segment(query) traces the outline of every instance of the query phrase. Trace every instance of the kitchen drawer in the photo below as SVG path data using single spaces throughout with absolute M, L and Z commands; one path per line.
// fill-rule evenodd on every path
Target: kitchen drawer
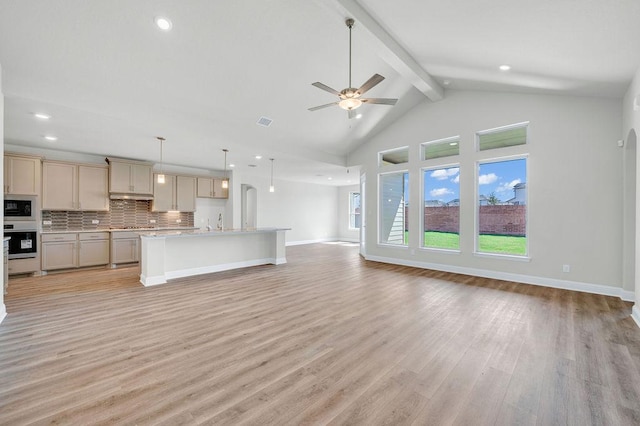
M 79 240 L 81 241 L 94 240 L 104 240 L 109 239 L 109 232 L 89 232 L 85 233 L 79 233 Z
M 41 237 L 41 241 L 44 243 L 49 242 L 72 241 L 76 241 L 77 239 L 77 233 L 62 233 L 58 234 L 42 234 Z
M 119 231 L 117 232 L 112 232 L 112 239 L 136 239 L 140 238 L 140 236 L 139 231 Z

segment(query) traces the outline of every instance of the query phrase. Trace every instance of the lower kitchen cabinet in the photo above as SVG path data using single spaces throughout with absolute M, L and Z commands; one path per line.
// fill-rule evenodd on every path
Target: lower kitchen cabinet
M 140 235 L 136 232 L 126 232 L 112 232 L 111 239 L 111 263 L 113 267 L 118 264 L 139 262 L 140 258 Z
M 88 266 L 108 265 L 109 261 L 109 232 L 90 232 L 86 233 L 74 233 L 42 234 L 42 271 L 76 268 Z

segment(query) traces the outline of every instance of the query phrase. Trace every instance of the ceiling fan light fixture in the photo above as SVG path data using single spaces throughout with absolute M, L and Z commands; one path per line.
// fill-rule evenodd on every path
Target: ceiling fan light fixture
M 362 105 L 362 101 L 360 99 L 354 98 L 348 98 L 341 100 L 338 104 L 339 106 L 345 110 L 349 111 L 355 109 L 356 109 Z

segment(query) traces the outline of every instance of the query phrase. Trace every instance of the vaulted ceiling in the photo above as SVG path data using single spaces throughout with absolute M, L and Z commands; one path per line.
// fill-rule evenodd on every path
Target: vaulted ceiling
M 420 102 L 436 102 L 450 90 L 493 90 L 621 98 L 640 64 L 640 3 L 636 0 L 453 0 L 445 2 L 432 0 L 246 0 L 234 1 L 186 0 L 181 2 L 166 0 L 1 0 L 0 5 L 0 52 L 5 100 L 5 144 L 159 161 L 158 135 L 165 137 L 164 162 L 190 167 L 222 169 L 224 148 L 230 149 L 229 160 L 241 170 L 254 163 L 253 173 L 268 174 L 268 158 L 276 158 L 279 178 L 341 186 L 355 177 L 345 172 L 349 153 Z M 362 105 L 360 119 L 348 119 L 345 111 L 335 106 L 310 113 L 307 108 L 335 101 L 335 96 L 310 85 L 317 80 L 339 90 L 348 87 L 348 32 L 344 20 L 353 16 L 353 85 L 357 87 L 377 72 L 386 78 L 366 95 L 399 99 L 397 106 Z M 174 24 L 170 32 L 159 31 L 154 22 L 156 16 L 166 16 Z M 255 124 L 263 116 L 274 120 L 268 128 Z M 37 111 L 53 116 L 46 122 L 33 117 Z M 58 136 L 54 143 L 43 138 L 48 134 Z M 506 72 L 497 68 L 505 63 L 512 67 Z

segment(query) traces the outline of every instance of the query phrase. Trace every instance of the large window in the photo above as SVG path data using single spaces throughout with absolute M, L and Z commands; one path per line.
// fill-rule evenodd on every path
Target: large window
M 361 223 L 361 198 L 359 192 L 350 192 L 349 197 L 349 229 L 360 229 Z
M 409 185 L 407 172 L 396 172 L 379 175 L 380 201 L 380 218 L 379 241 L 384 244 L 403 245 L 407 246 L 408 240 L 408 207 Z
M 480 163 L 478 169 L 478 219 L 477 252 L 525 256 L 527 254 L 527 215 L 526 211 L 527 199 L 527 158 L 515 158 L 506 160 L 492 160 Z
M 424 234 L 423 247 L 433 248 L 459 250 L 459 239 L 460 197 L 459 190 L 460 170 L 457 165 L 444 168 L 427 169 L 423 170 L 424 188 L 423 198 L 424 202 Z

